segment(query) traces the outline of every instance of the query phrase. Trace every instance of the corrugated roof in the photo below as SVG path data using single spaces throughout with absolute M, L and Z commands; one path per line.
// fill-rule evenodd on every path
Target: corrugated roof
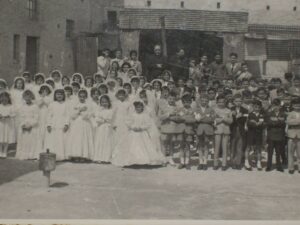
M 247 32 L 248 28 L 248 12 L 234 12 L 214 11 L 192 10 L 185 10 L 163 9 L 125 9 L 120 12 L 119 25 L 121 29 L 160 29 L 161 27 L 160 19 L 163 15 L 165 18 L 165 25 L 166 29 L 187 30 L 209 31 L 226 32 Z
M 249 34 L 252 35 L 256 35 L 268 37 L 291 39 L 299 39 L 300 37 L 300 26 L 292 26 L 280 25 L 260 24 L 249 24 Z

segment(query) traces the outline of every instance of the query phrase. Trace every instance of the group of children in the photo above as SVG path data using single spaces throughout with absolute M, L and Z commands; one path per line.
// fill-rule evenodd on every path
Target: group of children
M 70 160 L 77 162 L 92 161 L 98 163 L 111 163 L 117 166 L 144 165 L 170 165 L 191 170 L 191 158 L 198 155 L 197 170 L 207 170 L 209 158 L 212 154 L 213 170 L 219 169 L 219 158 L 221 158 L 221 169 L 225 170 L 230 166 L 234 169 L 244 168 L 251 171 L 253 166 L 262 171 L 262 151 L 268 152 L 266 171 L 271 171 L 274 149 L 276 154 L 276 170 L 283 172 L 286 164 L 290 173 L 294 172 L 294 157 L 296 152 L 298 167 L 300 173 L 300 78 L 286 73 L 286 85 L 278 78 L 267 80 L 251 78 L 238 81 L 230 78 L 220 81 L 206 78 L 197 83 L 191 78 L 185 80 L 180 78 L 175 82 L 170 71 L 164 71 L 159 79 L 152 80 L 150 83 L 125 61 L 122 66 L 122 71 L 105 76 L 101 73 L 97 73 L 92 77 L 84 77 L 77 72 L 70 77 L 63 76 L 59 70 L 52 71 L 48 79 L 41 73 L 35 75 L 33 80 L 30 73 L 24 72 L 21 77 L 16 77 L 10 89 L 5 80 L 0 79 L 0 157 L 6 158 L 9 144 L 17 143 L 16 159 L 38 159 L 40 153 L 47 149 L 56 154 L 57 160 Z M 254 166 L 250 156 L 253 151 L 255 158 Z

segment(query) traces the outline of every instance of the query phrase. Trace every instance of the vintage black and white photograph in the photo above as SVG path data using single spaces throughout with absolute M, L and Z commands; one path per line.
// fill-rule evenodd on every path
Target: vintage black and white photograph
M 158 220 L 189 221 L 298 221 L 300 217 L 300 0 L 0 0 L 0 218 L 10 220 Z

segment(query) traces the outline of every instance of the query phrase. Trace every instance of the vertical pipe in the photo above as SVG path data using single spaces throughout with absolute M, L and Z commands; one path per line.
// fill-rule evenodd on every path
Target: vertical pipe
M 167 57 L 167 45 L 166 36 L 165 21 L 165 16 L 161 16 L 163 17 L 160 17 L 161 29 L 161 38 L 162 42 L 163 54 L 164 57 Z

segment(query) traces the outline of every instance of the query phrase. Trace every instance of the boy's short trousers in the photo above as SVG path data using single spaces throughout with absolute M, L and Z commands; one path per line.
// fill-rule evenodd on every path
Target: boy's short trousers
M 160 136 L 162 141 L 183 141 L 183 134 L 172 134 L 166 133 L 168 134 L 164 133 L 166 134 L 161 134 L 161 136 Z
M 202 146 L 206 144 L 209 144 L 209 142 L 213 141 L 214 135 L 208 135 L 204 134 L 199 136 L 197 134 L 197 141 L 198 145 L 201 145 Z
M 263 145 L 263 130 L 249 130 L 247 136 L 247 145 L 250 146 L 259 146 Z
M 300 137 L 295 137 L 291 138 L 293 137 L 288 137 L 288 140 L 296 142 L 300 141 Z
M 194 139 L 195 135 L 193 134 L 184 134 L 184 141 L 189 143 L 193 143 L 194 141 Z

